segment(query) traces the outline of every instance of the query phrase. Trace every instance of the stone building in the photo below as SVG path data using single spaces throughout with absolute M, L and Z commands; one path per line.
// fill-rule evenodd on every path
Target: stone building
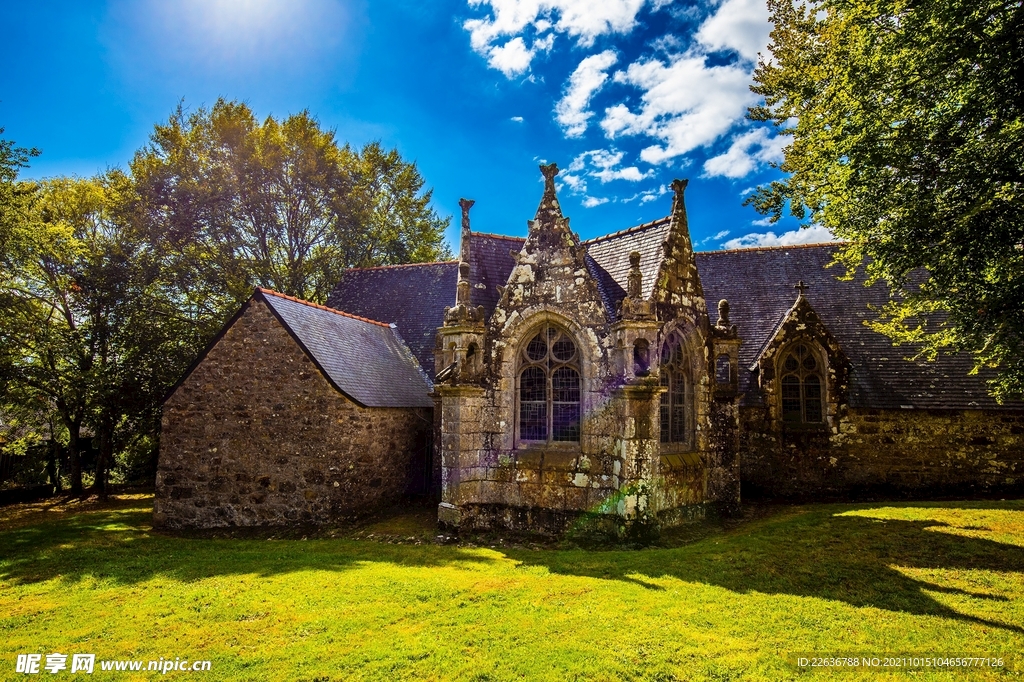
M 810 498 L 869 494 L 904 495 L 966 494 L 1024 489 L 1024 404 L 997 405 L 963 355 L 916 362 L 863 324 L 890 295 L 883 285 L 840 279 L 830 269 L 834 244 L 694 253 L 684 205 L 685 181 L 675 181 L 672 211 L 666 218 L 587 241 L 578 239 L 557 203 L 554 165 L 543 167 L 545 191 L 525 239 L 472 232 L 464 199 L 459 261 L 348 270 L 323 309 L 260 290 L 167 401 L 158 482 L 157 521 L 176 526 L 317 522 L 370 511 L 406 492 L 429 490 L 439 498 L 438 521 L 458 528 L 500 528 L 554 532 L 586 526 L 613 533 L 640 533 L 738 507 L 743 495 Z M 380 348 L 370 352 L 363 337 L 378 339 Z

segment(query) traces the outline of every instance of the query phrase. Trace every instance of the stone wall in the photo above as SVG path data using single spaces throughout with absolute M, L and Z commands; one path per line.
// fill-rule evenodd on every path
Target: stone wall
M 154 524 L 173 528 L 327 523 L 345 517 L 363 515 L 399 499 L 408 487 L 416 451 L 423 449 L 433 430 L 430 408 L 363 408 L 341 394 L 327 380 L 264 303 L 254 299 L 164 405 Z
M 765 407 L 741 409 L 741 459 L 744 496 L 816 499 L 865 496 L 961 496 L 991 493 L 1021 494 L 1024 490 L 1024 411 L 889 410 L 845 409 L 834 428 L 786 429 L 770 418 Z

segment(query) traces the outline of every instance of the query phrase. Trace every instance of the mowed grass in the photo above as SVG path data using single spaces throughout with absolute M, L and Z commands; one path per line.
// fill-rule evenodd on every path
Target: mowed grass
M 332 538 L 300 539 L 177 537 L 151 531 L 152 497 L 134 496 L 105 503 L 35 504 L 0 509 L 0 679 L 29 679 L 14 672 L 17 653 L 95 653 L 98 659 L 211 659 L 211 673 L 168 672 L 170 677 L 218 680 L 503 679 L 658 680 L 811 679 L 834 676 L 826 672 L 800 672 L 790 664 L 793 654 L 931 654 L 1004 656 L 1013 670 L 974 672 L 970 679 L 1013 679 L 1024 667 L 1024 501 L 859 504 L 786 507 L 727 528 L 711 527 L 680 546 L 633 550 L 601 550 L 433 544 L 428 513 L 412 514 Z M 843 679 L 889 679 L 900 674 L 844 673 Z M 919 672 L 914 679 L 951 679 L 950 674 Z M 133 679 L 130 673 L 100 673 L 103 678 Z M 381 541 L 398 534 L 405 544 Z

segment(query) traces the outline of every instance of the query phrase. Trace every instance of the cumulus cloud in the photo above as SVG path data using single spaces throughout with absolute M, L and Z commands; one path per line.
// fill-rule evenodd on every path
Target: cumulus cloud
M 526 71 L 534 55 L 534 51 L 527 48 L 524 41 L 520 36 L 507 41 L 504 45 L 492 47 L 489 51 L 488 65 L 500 71 L 507 77 L 513 77 Z
M 597 37 L 610 34 L 627 34 L 635 27 L 637 15 L 647 0 L 604 0 L 596 3 L 589 0 L 469 0 L 469 6 L 489 8 L 488 17 L 466 20 L 462 26 L 469 32 L 471 45 L 475 51 L 488 58 L 489 65 L 502 71 L 508 78 L 513 76 L 496 64 L 493 55 L 495 44 L 509 37 L 521 37 L 525 32 L 537 36 L 532 49 L 519 53 L 520 63 L 525 59 L 524 71 L 537 52 L 550 49 L 555 34 L 563 34 L 575 39 L 578 46 L 591 47 Z
M 587 151 L 577 156 L 570 164 L 568 169 L 570 173 L 582 173 L 589 177 L 596 178 L 603 184 L 616 180 L 623 180 L 633 182 L 638 182 L 653 175 L 653 169 L 642 172 L 635 166 L 619 167 L 624 156 L 623 152 L 616 150 L 607 150 L 600 149 Z
M 586 208 L 590 208 L 598 206 L 609 202 L 610 200 L 605 197 L 600 197 L 586 196 L 582 202 L 582 205 Z
M 744 177 L 766 164 L 781 163 L 784 157 L 784 149 L 786 138 L 778 135 L 772 136 L 766 128 L 756 128 L 734 137 L 729 148 L 725 153 L 708 159 L 704 165 L 704 173 L 706 177 L 722 176 L 735 179 Z
M 521 123 L 525 120 L 522 116 L 513 116 L 509 119 L 514 122 Z
M 836 241 L 836 239 L 828 229 L 819 225 L 785 232 L 780 235 L 770 231 L 763 233 L 751 233 L 727 241 L 722 245 L 726 249 L 731 249 L 753 247 L 778 246 L 788 246 L 800 244 L 823 243 Z
M 568 137 L 580 137 L 586 130 L 588 121 L 594 114 L 588 109 L 591 99 L 603 86 L 608 79 L 607 70 L 617 62 L 618 58 L 614 51 L 608 50 L 583 59 L 570 77 L 563 96 L 555 106 L 556 119 Z
M 641 152 L 641 158 L 648 163 L 661 163 L 711 143 L 728 132 L 737 121 L 742 119 L 748 107 L 756 101 L 756 96 L 749 91 L 750 71 L 736 64 L 709 66 L 705 55 L 685 55 L 670 63 L 655 59 L 633 63 L 624 71 L 617 72 L 614 77 L 617 82 L 634 86 L 643 91 L 640 109 L 635 112 L 623 103 L 606 109 L 601 125 L 609 139 L 624 135 L 643 135 L 659 140 L 662 144 L 649 146 Z
M 764 0 L 725 0 L 714 14 L 709 17 L 700 27 L 696 35 L 697 41 L 708 51 L 734 51 L 750 62 L 756 62 L 759 52 L 764 52 L 769 41 L 771 28 L 767 6 Z

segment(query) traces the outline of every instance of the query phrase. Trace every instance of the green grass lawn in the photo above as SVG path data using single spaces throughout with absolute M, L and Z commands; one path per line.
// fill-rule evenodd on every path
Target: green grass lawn
M 0 679 L 65 679 L 71 674 L 17 675 L 14 663 L 19 653 L 95 653 L 98 659 L 211 659 L 211 672 L 170 672 L 167 677 L 216 680 L 497 679 L 666 680 L 811 679 L 835 674 L 798 671 L 788 662 L 794 653 L 998 655 L 1009 658 L 1013 670 L 974 672 L 969 679 L 1008 679 L 1022 676 L 1024 641 L 1024 501 L 787 506 L 724 529 L 710 526 L 676 547 L 593 551 L 555 547 L 436 545 L 428 514 L 420 512 L 316 539 L 177 537 L 151 531 L 152 497 L 138 495 L 106 503 L 39 504 L 0 508 Z M 842 679 L 889 679 L 893 674 L 843 673 Z M 133 679 L 132 674 L 99 671 L 93 678 Z M 951 675 L 924 672 L 914 679 L 951 679 Z

